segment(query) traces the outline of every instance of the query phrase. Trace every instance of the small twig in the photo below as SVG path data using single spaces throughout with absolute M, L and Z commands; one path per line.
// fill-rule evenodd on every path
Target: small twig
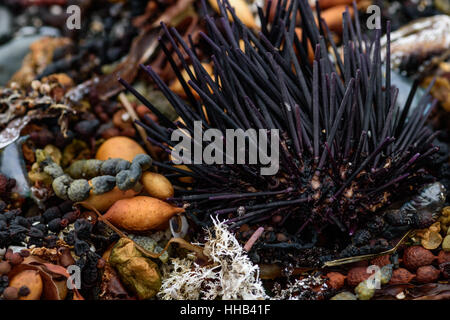
M 147 138 L 147 136 L 146 132 L 144 128 L 136 124 L 136 120 L 140 120 L 134 109 L 124 93 L 120 93 L 118 97 L 121 103 L 125 109 L 132 119 L 135 127 L 140 135 L 145 144 L 146 148 L 154 160 L 156 157 L 156 153 L 154 148 L 150 143 Z
M 371 254 L 352 257 L 345 258 L 326 262 L 324 263 L 323 267 L 329 267 L 341 265 L 356 262 L 367 260 L 380 256 L 391 254 L 395 253 L 396 252 L 398 248 L 403 242 L 414 230 L 409 230 L 392 249 L 375 254 Z
M 248 252 L 249 252 L 258 239 L 262 234 L 264 232 L 264 228 L 263 227 L 259 227 L 253 234 L 244 246 L 244 250 Z

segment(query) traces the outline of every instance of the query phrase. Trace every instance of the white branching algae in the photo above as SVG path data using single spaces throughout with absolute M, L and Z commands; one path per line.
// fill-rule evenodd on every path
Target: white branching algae
M 211 300 L 215 299 L 230 300 L 242 299 L 251 300 L 268 298 L 259 278 L 259 267 L 253 264 L 248 257 L 246 253 L 237 240 L 225 227 L 222 223 L 215 220 L 213 230 L 207 230 L 206 242 L 204 245 L 204 254 L 209 258 L 211 263 L 205 266 L 201 266 L 186 258 L 182 259 L 178 258 L 171 259 L 171 263 L 164 266 L 162 270 L 163 277 L 162 284 L 158 297 L 161 299 L 200 299 Z
M 329 289 L 325 279 L 319 275 L 309 275 L 301 279 L 296 279 L 292 282 L 289 282 L 286 288 L 282 289 L 279 284 L 275 284 L 274 290 L 275 296 L 271 299 L 278 300 L 322 300 L 325 294 Z

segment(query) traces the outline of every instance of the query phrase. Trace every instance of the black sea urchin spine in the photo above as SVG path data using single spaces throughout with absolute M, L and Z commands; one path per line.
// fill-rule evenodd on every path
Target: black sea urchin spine
M 394 194 L 421 185 L 424 174 L 423 163 L 438 149 L 432 146 L 432 131 L 425 126 L 426 119 L 435 104 L 426 94 L 414 109 L 411 104 L 417 86 L 414 87 L 406 104 L 402 109 L 396 103 L 398 89 L 391 85 L 389 63 L 383 68 L 380 51 L 380 30 L 376 30 L 374 41 L 362 36 L 355 7 L 355 22 L 353 26 L 348 9 L 343 15 L 343 38 L 342 57 L 324 21 L 319 28 L 306 0 L 296 1 L 278 1 L 274 21 L 269 23 L 270 4 L 266 12 L 259 10 L 262 25 L 261 32 L 254 33 L 241 22 L 227 1 L 218 1 L 222 16 L 216 20 L 206 14 L 205 19 L 208 34 L 200 33 L 202 40 L 209 48 L 215 72 L 211 77 L 203 67 L 191 38 L 188 45 L 174 28 L 168 28 L 163 24 L 160 42 L 164 51 L 168 52 L 167 45 L 173 47 L 190 78 L 186 83 L 171 56 L 167 57 L 186 93 L 187 101 L 174 94 L 149 66 L 141 66 L 166 96 L 182 119 L 184 123 L 169 121 L 149 102 L 124 81 L 119 80 L 161 119 L 166 128 L 153 122 L 151 126 L 140 123 L 148 132 L 151 140 L 169 153 L 174 144 L 170 139 L 171 132 L 178 127 L 193 135 L 193 121 L 202 121 L 203 128 L 234 129 L 280 129 L 280 169 L 275 176 L 260 176 L 258 165 L 187 165 L 190 171 L 174 167 L 169 163 L 154 163 L 164 168 L 196 179 L 191 190 L 186 189 L 183 196 L 170 200 L 190 203 L 187 212 L 196 223 L 208 222 L 211 214 L 229 219 L 229 225 L 236 227 L 244 223 L 270 223 L 287 228 L 291 234 L 298 234 L 307 228 L 320 232 L 325 227 L 334 225 L 351 234 L 371 212 L 388 203 Z M 298 12 L 303 33 L 301 40 L 295 31 Z M 314 49 L 314 61 L 308 61 L 308 42 Z M 234 19 L 232 23 L 225 16 L 228 11 Z M 334 53 L 334 62 L 328 50 L 329 45 Z M 194 99 L 194 90 L 200 99 Z M 391 58 L 387 51 L 387 62 Z

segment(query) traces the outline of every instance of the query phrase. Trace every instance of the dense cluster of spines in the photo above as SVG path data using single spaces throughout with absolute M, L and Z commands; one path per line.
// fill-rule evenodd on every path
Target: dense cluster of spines
M 230 225 L 236 227 L 245 223 L 261 223 L 273 221 L 289 230 L 292 235 L 299 234 L 307 227 L 319 232 L 329 225 L 335 225 L 350 235 L 369 211 L 374 211 L 389 202 L 393 191 L 420 186 L 423 182 L 423 163 L 438 149 L 431 144 L 435 136 L 424 124 L 435 103 L 425 94 L 416 106 L 411 106 L 418 84 L 413 87 L 405 106 L 396 104 L 398 89 L 391 85 L 389 43 L 389 21 L 387 27 L 388 46 L 384 67 L 381 59 L 380 30 L 376 30 L 372 40 L 362 35 L 356 8 L 354 3 L 355 23 L 351 21 L 349 10 L 343 13 L 342 51 L 337 47 L 325 22 L 321 18 L 319 27 L 307 1 L 278 1 L 273 19 L 269 19 L 271 0 L 266 10 L 260 9 L 261 31 L 257 32 L 245 27 L 226 0 L 217 2 L 223 14 L 216 20 L 206 14 L 206 7 L 203 0 L 207 33 L 201 33 L 202 40 L 209 48 L 215 72 L 211 77 L 202 65 L 193 42 L 186 43 L 175 29 L 162 24 L 161 47 L 185 91 L 187 99 L 183 100 L 169 89 L 150 66 L 140 66 L 155 81 L 184 122 L 170 122 L 147 100 L 122 79 L 122 84 L 159 117 L 160 125 L 148 118 L 151 125 L 140 123 L 147 131 L 150 141 L 169 153 L 175 144 L 170 139 L 172 130 L 180 128 L 193 135 L 193 121 L 203 121 L 203 128 L 234 129 L 279 129 L 281 138 L 280 151 L 280 170 L 276 176 L 261 176 L 258 165 L 188 165 L 190 171 L 174 167 L 169 163 L 153 163 L 178 174 L 196 178 L 192 189 L 179 190 L 184 195 L 170 200 L 190 203 L 187 212 L 196 223 L 208 222 L 210 214 L 228 218 Z M 176 53 L 191 80 L 186 82 L 169 52 L 169 48 Z M 308 45 L 314 48 L 314 61 L 308 61 Z M 297 16 L 300 16 L 301 38 L 296 34 Z M 233 23 L 226 18 L 228 13 L 232 16 Z M 333 56 L 327 51 L 329 46 L 332 50 Z M 194 92 L 201 98 L 196 100 Z

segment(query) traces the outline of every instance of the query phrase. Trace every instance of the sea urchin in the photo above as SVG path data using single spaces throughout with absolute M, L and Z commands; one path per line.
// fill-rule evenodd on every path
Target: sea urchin
M 161 47 L 185 91 L 186 101 L 173 93 L 150 66 L 140 66 L 156 83 L 181 117 L 181 121 L 171 122 L 124 80 L 120 82 L 159 117 L 160 125 L 148 118 L 152 125 L 141 124 L 147 131 L 150 141 L 169 153 L 177 143 L 171 140 L 171 132 L 180 128 L 188 135 L 193 135 L 195 121 L 202 121 L 203 129 L 215 128 L 225 133 L 225 129 L 280 129 L 280 170 L 273 177 L 259 174 L 260 164 L 188 164 L 184 167 L 175 166 L 170 162 L 153 162 L 162 168 L 174 171 L 176 175 L 192 177 L 196 183 L 186 184 L 179 197 L 169 200 L 187 204 L 186 213 L 197 224 L 210 223 L 211 216 L 227 219 L 227 224 L 233 228 L 246 224 L 269 224 L 299 239 L 305 234 L 318 235 L 331 228 L 352 234 L 379 208 L 387 204 L 404 190 L 415 190 L 424 184 L 426 176 L 424 164 L 438 148 L 431 145 L 436 135 L 424 124 L 435 103 L 425 94 L 416 107 L 411 107 L 417 86 L 413 87 L 405 106 L 397 106 L 398 89 L 391 84 L 389 45 L 384 65 L 381 60 L 380 38 L 381 30 L 376 30 L 374 40 L 362 35 L 355 4 L 355 20 L 353 25 L 348 9 L 343 14 L 342 54 L 336 45 L 324 20 L 317 26 L 315 17 L 306 0 L 277 2 L 275 17 L 269 22 L 270 2 L 266 11 L 259 9 L 262 31 L 256 32 L 244 26 L 226 0 L 218 2 L 222 15 L 216 20 L 206 14 L 206 4 L 202 2 L 208 34 L 199 33 L 214 66 L 214 72 L 210 76 L 203 66 L 191 37 L 187 44 L 175 29 L 162 24 Z M 168 50 L 174 50 L 190 80 L 186 82 Z M 314 47 L 314 60 L 308 60 L 308 46 Z M 302 31 L 301 36 L 296 32 L 299 26 Z M 389 21 L 386 34 L 389 39 Z M 226 15 L 233 17 L 231 23 Z M 291 245 L 299 245 L 294 240 Z

